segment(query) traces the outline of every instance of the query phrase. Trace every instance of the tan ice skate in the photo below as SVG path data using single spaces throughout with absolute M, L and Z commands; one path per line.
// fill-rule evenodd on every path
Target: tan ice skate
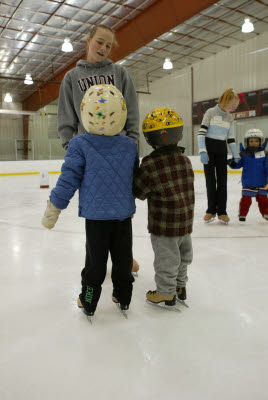
M 134 273 L 136 277 L 137 275 L 138 277 L 138 273 L 137 273 L 139 270 L 139 265 L 135 259 L 133 257 L 133 259 L 132 273 Z
M 176 295 L 172 296 L 166 296 L 162 295 L 158 292 L 156 290 L 154 291 L 148 291 L 146 295 L 147 301 L 148 303 L 153 305 L 157 307 L 162 307 L 171 311 L 180 312 L 180 309 L 179 309 L 175 307 L 176 303 Z
M 224 224 L 228 224 L 228 223 L 230 220 L 228 216 L 229 215 L 224 214 L 219 216 L 218 217 L 219 221 Z
M 216 214 L 206 213 L 204 217 L 205 218 L 203 218 L 206 223 L 210 222 L 214 220 L 216 216 Z
M 83 308 L 83 306 L 79 297 L 77 299 L 77 305 L 79 308 Z

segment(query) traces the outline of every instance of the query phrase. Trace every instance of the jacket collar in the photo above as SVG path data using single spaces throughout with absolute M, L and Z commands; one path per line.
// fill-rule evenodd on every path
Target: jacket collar
M 185 148 L 183 147 L 181 147 L 176 144 L 169 144 L 171 145 L 163 146 L 159 147 L 159 148 L 154 150 L 153 153 L 154 154 L 160 154 L 171 153 L 177 150 L 178 151 L 183 154 L 185 150 Z

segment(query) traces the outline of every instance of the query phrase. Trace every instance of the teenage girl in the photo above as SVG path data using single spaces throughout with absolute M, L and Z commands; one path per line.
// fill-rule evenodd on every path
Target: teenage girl
M 103 25 L 97 25 L 92 30 L 87 38 L 87 55 L 86 60 L 79 60 L 74 68 L 67 72 L 62 82 L 59 95 L 58 116 L 58 133 L 62 141 L 62 146 L 67 150 L 70 141 L 72 137 L 78 134 L 85 133 L 82 123 L 80 113 L 80 105 L 85 92 L 93 85 L 102 84 L 107 84 L 116 86 L 123 95 L 127 106 L 127 119 L 124 128 L 119 134 L 129 136 L 137 142 L 139 138 L 139 111 L 135 88 L 131 79 L 125 68 L 118 64 L 113 63 L 108 57 L 116 40 L 114 32 L 109 26 Z M 137 261 L 133 260 L 133 272 L 137 272 L 139 268 Z
M 207 110 L 204 115 L 198 135 L 198 144 L 201 161 L 204 165 L 207 192 L 208 206 L 204 219 L 205 222 L 211 222 L 217 215 L 220 222 L 227 224 L 229 220 L 226 209 L 227 199 L 227 143 L 236 162 L 238 162 L 240 158 L 235 141 L 234 132 L 234 123 L 231 113 L 235 111 L 239 104 L 239 98 L 232 88 L 229 88 L 221 95 L 216 106 Z

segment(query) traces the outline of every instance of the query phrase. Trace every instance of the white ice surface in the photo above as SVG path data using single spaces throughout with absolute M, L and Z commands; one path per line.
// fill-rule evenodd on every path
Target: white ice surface
M 268 222 L 262 219 L 254 199 L 246 223 L 239 223 L 237 213 L 241 187 L 239 175 L 228 175 L 228 212 L 232 222 L 226 226 L 216 220 L 210 224 L 204 224 L 202 219 L 206 209 L 204 174 L 196 174 L 196 204 L 193 237 L 194 261 L 189 268 L 188 299 L 189 309 L 180 306 L 182 313 L 174 313 L 153 307 L 145 303 L 145 292 L 154 289 L 153 254 L 147 228 L 147 204 L 137 200 L 137 214 L 133 220 L 134 242 L 134 255 L 141 267 L 134 285 L 133 298 L 127 321 L 111 301 L 110 261 L 100 301 L 92 326 L 75 303 L 80 290 L 80 272 L 84 265 L 85 245 L 84 220 L 77 217 L 77 195 L 71 202 L 67 210 L 63 211 L 55 228 L 47 232 L 40 224 L 50 190 L 59 176 L 50 174 L 50 189 L 39 189 L 39 175 L 0 177 L 0 255 L 0 400 L 72 400 L 76 399 L 157 400 L 267 400 L 268 342 L 268 292 L 267 288 L 268 276 L 267 250 L 268 244 Z

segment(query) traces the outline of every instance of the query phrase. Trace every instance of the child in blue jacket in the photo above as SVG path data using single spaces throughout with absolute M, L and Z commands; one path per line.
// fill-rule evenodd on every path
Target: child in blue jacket
M 252 202 L 252 197 L 256 197 L 259 209 L 264 219 L 268 221 L 268 200 L 267 196 L 268 184 L 268 161 L 267 152 L 265 151 L 266 143 L 264 140 L 263 133 L 258 129 L 249 129 L 246 133 L 244 139 L 244 148 L 241 142 L 240 147 L 241 151 L 240 154 L 241 158 L 237 164 L 233 159 L 228 160 L 229 167 L 236 169 L 243 168 L 242 175 L 242 196 L 239 207 L 239 220 L 244 222 Z
M 120 306 L 122 310 L 128 310 L 131 299 L 134 279 L 131 272 L 133 260 L 132 251 L 132 229 L 131 218 L 135 212 L 135 202 L 132 192 L 132 184 L 134 169 L 138 168 L 139 162 L 137 147 L 135 141 L 129 137 L 118 135 L 125 123 L 127 113 L 124 98 L 118 89 L 111 85 L 97 85 L 91 87 L 85 94 L 81 104 L 81 117 L 86 133 L 78 135 L 71 139 L 69 145 L 56 186 L 51 192 L 46 211 L 42 220 L 42 225 L 49 229 L 53 228 L 61 211 L 66 208 L 78 188 L 79 190 L 79 216 L 85 218 L 86 232 L 86 253 L 85 266 L 81 273 L 82 279 L 82 291 L 77 301 L 78 305 L 89 316 L 94 315 L 101 293 L 102 285 L 106 275 L 108 255 L 111 254 L 113 291 L 112 300 Z

